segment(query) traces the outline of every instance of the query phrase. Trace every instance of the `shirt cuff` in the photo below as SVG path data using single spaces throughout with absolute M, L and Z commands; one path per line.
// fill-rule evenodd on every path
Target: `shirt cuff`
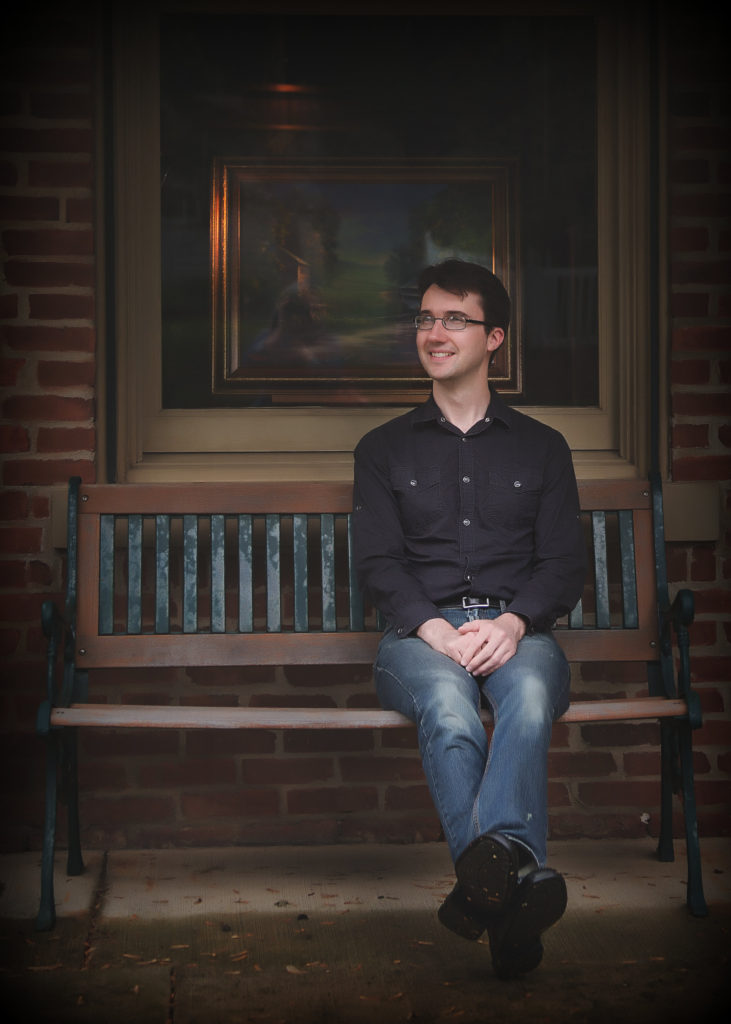
M 531 620 L 529 616 L 519 611 L 517 611 L 510 607 L 506 607 L 506 613 L 511 613 L 519 618 L 524 622 L 526 629 L 526 636 L 534 632 L 534 628 Z
M 522 606 L 518 600 L 507 606 L 506 611 L 519 616 L 525 621 L 527 633 L 539 632 L 546 628 L 544 621 L 538 614 L 531 614 L 530 610 Z
M 431 603 L 422 603 L 422 604 L 405 609 L 396 617 L 391 620 L 392 625 L 398 638 L 403 639 L 413 635 L 420 625 L 429 620 L 440 617 L 439 609 Z

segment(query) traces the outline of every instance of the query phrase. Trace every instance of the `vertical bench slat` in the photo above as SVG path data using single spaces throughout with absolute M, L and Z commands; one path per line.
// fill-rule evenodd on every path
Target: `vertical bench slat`
M 580 598 L 574 607 L 569 613 L 568 618 L 568 625 L 569 629 L 574 629 L 581 630 L 584 626 L 583 598 Z
M 568 623 L 571 629 L 583 629 L 583 603 L 581 598 L 577 603 L 570 613 Z
M 197 631 L 198 620 L 197 597 L 198 553 L 198 519 L 196 515 L 187 514 L 183 516 L 183 632 L 188 633 L 193 633 Z
M 606 529 L 606 514 L 602 511 L 593 511 L 592 518 L 596 606 L 596 627 L 609 629 L 611 624 L 609 598 Z
M 249 633 L 253 631 L 253 581 L 252 558 L 252 515 L 242 514 L 238 518 L 238 568 L 239 572 L 238 591 L 238 607 L 239 631 L 243 633 Z
M 155 578 L 155 633 L 166 634 L 170 632 L 170 594 L 169 579 L 170 557 L 170 517 L 166 515 L 156 515 L 155 563 L 156 567 Z
M 280 515 L 268 514 L 266 518 L 266 570 L 267 592 L 267 632 L 277 632 L 281 630 L 281 591 L 280 587 L 281 575 L 280 542 L 281 534 Z
M 128 519 L 128 580 L 127 603 L 127 631 L 131 634 L 141 634 L 142 623 L 142 516 L 138 514 L 131 514 Z
M 322 579 L 322 629 L 326 632 L 336 631 L 335 573 L 335 543 L 334 514 L 321 514 L 320 519 Z
M 307 532 L 308 528 L 308 516 L 296 513 L 293 517 L 293 550 L 294 572 L 294 631 L 307 631 L 309 623 L 308 592 Z
M 355 571 L 355 560 L 353 548 L 352 517 L 349 513 L 347 519 L 347 542 L 348 576 L 349 612 L 349 628 L 353 631 L 360 631 L 364 629 L 364 607 L 362 594 L 357 581 Z
M 634 527 L 633 512 L 629 510 L 619 510 L 618 517 L 622 579 L 623 621 L 624 628 L 639 628 L 639 619 L 635 562 Z
M 211 631 L 215 633 L 224 633 L 226 628 L 225 617 L 225 520 L 223 514 L 213 514 L 211 518 Z
M 114 630 L 114 575 L 115 533 L 116 516 L 110 514 L 101 514 L 100 519 L 99 614 L 99 631 L 101 635 L 111 635 Z

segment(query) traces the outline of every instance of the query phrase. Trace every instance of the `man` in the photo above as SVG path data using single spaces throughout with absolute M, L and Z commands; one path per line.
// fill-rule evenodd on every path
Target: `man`
M 456 259 L 425 269 L 420 278 L 421 312 L 415 317 L 418 358 L 432 381 L 432 396 L 421 406 L 366 434 L 355 450 L 354 527 L 356 562 L 361 584 L 388 620 L 373 670 L 382 706 L 401 711 L 417 724 L 423 767 L 454 863 L 458 881 L 438 912 L 441 923 L 466 938 L 477 939 L 487 928 L 494 968 L 501 978 L 518 976 L 538 966 L 544 953 L 540 935 L 563 915 L 567 892 L 561 875 L 545 867 L 547 826 L 547 755 L 553 721 L 568 707 L 569 667 L 550 630 L 554 620 L 572 608 L 580 596 L 584 577 L 584 553 L 576 483 L 569 447 L 558 432 L 508 407 L 488 383 L 488 368 L 508 329 L 511 302 L 501 282 L 488 269 Z M 482 699 L 493 712 L 494 730 L 490 745 L 479 714 Z

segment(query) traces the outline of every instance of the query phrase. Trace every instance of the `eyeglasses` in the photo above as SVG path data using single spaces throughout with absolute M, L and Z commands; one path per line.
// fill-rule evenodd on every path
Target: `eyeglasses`
M 469 325 L 486 325 L 487 322 L 469 318 L 462 314 L 454 313 L 443 317 L 435 317 L 430 314 L 419 314 L 414 317 L 414 324 L 418 330 L 428 330 L 432 328 L 438 320 L 440 321 L 445 329 L 451 331 L 462 331 Z

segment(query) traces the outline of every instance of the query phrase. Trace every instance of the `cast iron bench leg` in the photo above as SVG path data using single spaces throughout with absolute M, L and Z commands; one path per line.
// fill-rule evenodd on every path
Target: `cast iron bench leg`
M 674 724 L 662 719 L 660 723 L 661 749 L 661 812 L 660 831 L 657 850 L 658 859 L 662 862 L 674 862 L 673 827 L 673 793 L 675 788 L 674 783 L 674 761 L 676 756 L 675 745 L 675 731 Z
M 35 925 L 36 930 L 41 931 L 51 930 L 55 925 L 54 868 L 55 838 L 57 806 L 57 781 L 58 749 L 57 736 L 51 732 L 46 736 L 46 769 L 45 814 L 41 871 L 41 891 L 40 906 Z
M 77 729 L 70 729 L 64 736 L 64 769 L 68 819 L 68 839 L 67 872 L 70 876 L 80 875 L 85 870 L 81 851 L 78 794 L 78 786 Z
M 687 882 L 687 907 L 694 916 L 703 917 L 709 914 L 703 891 L 701 857 L 700 853 L 694 783 L 692 740 L 692 731 L 689 722 L 678 722 L 678 738 L 680 753 L 681 779 L 684 810 L 688 877 Z

